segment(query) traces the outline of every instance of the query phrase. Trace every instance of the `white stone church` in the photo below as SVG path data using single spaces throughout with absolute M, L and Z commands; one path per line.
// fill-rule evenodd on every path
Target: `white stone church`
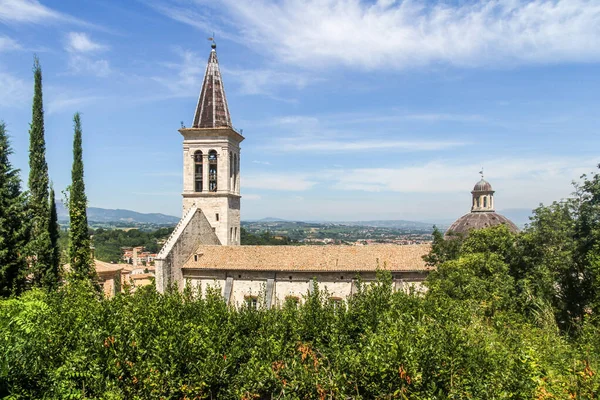
M 317 246 L 240 246 L 240 145 L 244 138 L 232 125 L 218 62 L 215 43 L 213 43 L 192 126 L 178 130 L 183 137 L 183 217 L 155 260 L 157 289 L 162 292 L 173 283 L 182 289 L 188 280 L 193 286 L 200 286 L 203 290 L 208 286 L 219 287 L 227 303 L 237 305 L 247 302 L 254 305 L 263 300 L 266 307 L 278 305 L 289 299 L 301 302 L 303 297 L 312 287 L 311 283 L 315 278 L 320 288 L 326 289 L 332 298 L 342 300 L 354 293 L 358 275 L 362 281 L 374 281 L 377 268 L 391 271 L 397 290 L 406 290 L 412 285 L 419 288 L 429 271 L 422 258 L 429 250 L 429 245 Z

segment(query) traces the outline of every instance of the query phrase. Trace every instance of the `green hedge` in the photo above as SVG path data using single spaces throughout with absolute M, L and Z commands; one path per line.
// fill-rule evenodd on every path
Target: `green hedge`
M 599 361 L 600 333 L 597 326 L 587 321 L 578 339 L 566 339 L 559 334 L 551 314 L 543 323 L 529 321 L 504 306 L 491 313 L 486 301 L 470 299 L 456 300 L 434 288 L 425 296 L 392 292 L 389 275 L 383 274 L 377 283 L 361 286 L 359 293 L 343 306 L 327 300 L 327 294 L 318 290 L 297 307 L 292 302 L 279 309 L 227 308 L 218 293 L 209 291 L 202 297 L 189 288 L 183 293 L 172 292 L 162 295 L 150 287 L 103 300 L 85 283 L 71 283 L 52 293 L 35 290 L 27 292 L 19 298 L 0 301 L 0 395 L 10 398 L 187 399 L 392 399 L 536 399 L 597 398 L 599 382 L 596 373 Z

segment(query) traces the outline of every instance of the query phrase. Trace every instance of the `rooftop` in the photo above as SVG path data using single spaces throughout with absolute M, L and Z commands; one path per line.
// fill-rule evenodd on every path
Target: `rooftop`
M 223 246 L 201 245 L 182 267 L 186 269 L 235 270 L 274 271 L 350 271 L 361 272 L 374 271 L 378 268 L 393 271 L 425 271 L 429 270 L 422 258 L 430 249 L 430 245 L 390 245 L 368 246 Z

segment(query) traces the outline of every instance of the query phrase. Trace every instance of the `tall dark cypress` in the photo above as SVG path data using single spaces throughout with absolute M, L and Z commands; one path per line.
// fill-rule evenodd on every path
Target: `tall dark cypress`
M 50 211 L 49 230 L 52 252 L 52 259 L 51 268 L 48 270 L 47 275 L 51 274 L 55 277 L 54 281 L 58 284 L 60 280 L 60 253 L 58 241 L 59 241 L 60 229 L 58 222 L 58 218 L 56 205 L 55 192 L 52 187 L 50 190 L 50 202 L 49 207 Z
M 87 200 L 85 192 L 83 162 L 82 155 L 82 134 L 80 116 L 78 112 L 74 116 L 74 131 L 73 154 L 72 179 L 69 198 L 70 229 L 69 234 L 70 243 L 69 252 L 69 257 L 71 269 L 75 277 L 80 278 L 89 278 L 93 279 L 95 276 L 95 271 L 92 267 L 90 248 L 90 239 L 88 229 L 87 213 L 86 208 L 87 204 Z
M 53 252 L 49 230 L 50 213 L 49 208 L 49 183 L 48 168 L 45 155 L 46 147 L 45 140 L 44 117 L 42 91 L 42 73 L 38 58 L 34 57 L 34 94 L 32 112 L 32 120 L 30 125 L 29 174 L 29 206 L 32 214 L 31 223 L 31 240 L 28 246 L 28 253 L 31 270 L 32 284 L 40 286 L 53 287 L 56 283 L 52 271 L 52 256 Z
M 9 157 L 12 153 L 4 122 L 0 121 L 0 296 L 4 297 L 20 293 L 24 287 L 27 263 L 24 254 L 24 248 L 26 243 L 27 225 L 22 222 L 27 220 L 25 198 L 21 191 L 21 184 L 18 170 L 14 169 L 9 161 Z

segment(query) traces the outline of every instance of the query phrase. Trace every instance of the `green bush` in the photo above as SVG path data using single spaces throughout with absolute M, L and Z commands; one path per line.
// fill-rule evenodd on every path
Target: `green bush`
M 460 399 L 597 398 L 600 383 L 596 373 L 600 360 L 600 333 L 594 321 L 586 321 L 578 340 L 562 337 L 552 318 L 543 326 L 514 311 L 502 297 L 493 308 L 495 292 L 475 272 L 482 271 L 478 257 L 471 258 L 465 293 L 456 295 L 437 286 L 424 296 L 391 291 L 391 276 L 382 273 L 378 281 L 369 285 L 361 284 L 357 294 L 342 305 L 329 301 L 326 294 L 318 290 L 306 297 L 300 306 L 290 303 L 279 309 L 228 308 L 217 292 L 188 288 L 182 293 L 175 291 L 160 295 L 151 286 L 103 300 L 87 283 L 69 283 L 56 292 L 30 291 L 17 298 L 0 301 L 0 396 L 10 398 L 186 399 L 198 398 L 241 399 L 279 398 L 284 399 L 392 399 Z M 495 260 L 490 274 L 505 274 L 502 260 Z

